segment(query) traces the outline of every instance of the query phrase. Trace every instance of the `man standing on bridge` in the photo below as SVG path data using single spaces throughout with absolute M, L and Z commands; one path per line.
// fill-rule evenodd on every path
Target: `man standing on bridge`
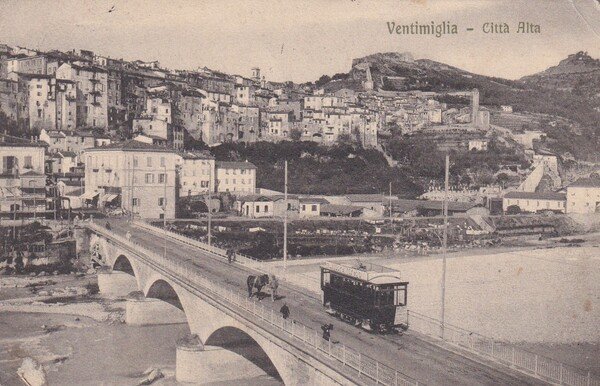
M 285 304 L 281 307 L 280 312 L 281 313 L 283 318 L 286 319 L 289 317 L 290 313 L 289 307 L 288 307 L 286 303 L 283 303 Z

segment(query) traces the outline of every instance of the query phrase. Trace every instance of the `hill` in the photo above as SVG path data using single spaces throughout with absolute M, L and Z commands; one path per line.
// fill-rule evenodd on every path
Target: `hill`
M 600 60 L 591 58 L 586 52 L 580 52 L 568 56 L 557 65 L 535 74 L 521 78 L 521 81 L 531 87 L 537 88 L 561 90 L 588 99 L 593 106 L 600 110 Z
M 289 193 L 300 194 L 326 194 L 337 195 L 355 193 L 381 193 L 388 192 L 390 182 L 392 182 L 394 194 L 409 198 L 415 197 L 423 192 L 422 188 L 414 182 L 412 177 L 400 169 L 390 167 L 381 153 L 375 150 L 367 150 L 347 145 L 328 147 L 320 146 L 313 142 L 296 142 L 284 141 L 279 143 L 259 142 L 250 144 L 236 143 L 227 143 L 211 149 L 217 160 L 230 161 L 247 160 L 257 165 L 257 187 L 283 191 L 284 187 L 284 160 L 288 160 Z
M 543 127 L 551 141 L 550 147 L 560 152 L 569 152 L 577 158 L 590 160 L 595 157 L 600 131 L 600 61 L 581 52 L 571 55 L 556 66 L 550 68 L 543 72 L 517 80 L 511 80 L 474 74 L 446 64 L 427 59 L 413 59 L 411 55 L 406 53 L 389 52 L 376 54 L 354 59 L 350 72 L 321 77 L 315 84 L 330 93 L 343 88 L 363 91 L 363 83 L 367 78 L 367 68 L 370 69 L 375 89 L 398 91 L 413 90 L 431 91 L 440 93 L 469 90 L 477 87 L 480 92 L 480 103 L 489 107 L 498 107 L 502 105 L 512 105 L 515 112 L 543 114 L 547 117 L 546 122 L 550 123 L 558 117 L 566 118 L 568 124 L 548 125 Z

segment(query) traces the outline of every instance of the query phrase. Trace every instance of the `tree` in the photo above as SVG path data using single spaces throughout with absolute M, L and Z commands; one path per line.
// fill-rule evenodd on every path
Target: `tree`
M 510 177 L 505 173 L 499 173 L 496 177 L 497 182 L 502 185 L 503 188 L 510 180 Z
M 323 75 L 315 82 L 315 86 L 320 87 L 330 82 L 332 78 L 327 75 Z
M 294 128 L 290 130 L 290 138 L 294 141 L 298 141 L 301 139 L 302 133 L 300 129 Z
M 352 139 L 350 135 L 346 133 L 343 133 L 338 136 L 338 143 L 345 145 L 351 144 L 352 143 Z
M 514 215 L 521 214 L 522 212 L 521 208 L 517 205 L 512 205 L 507 207 L 506 213 L 510 215 Z

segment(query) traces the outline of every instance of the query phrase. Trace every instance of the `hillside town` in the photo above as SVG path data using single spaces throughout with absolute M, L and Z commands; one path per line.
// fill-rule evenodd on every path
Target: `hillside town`
M 118 1 L 108 2 L 0 1 L 0 326 L 0 385 L 392 385 L 600 385 L 600 125 L 600 62 L 594 18 L 600 10 L 593 0 L 484 2 L 460 1 L 378 1 L 229 2 L 188 0 Z M 511 27 L 509 33 L 490 33 L 490 25 Z M 418 33 L 452 26 L 452 33 Z M 394 35 L 392 26 L 410 28 Z M 535 25 L 538 33 L 521 30 Z
M 352 73 L 360 89 L 336 88 L 335 75 L 326 90 L 316 85 L 268 82 L 257 67 L 250 69 L 251 76 L 231 75 L 203 67 L 195 71 L 172 70 L 161 67 L 159 62 L 126 61 L 103 56 L 84 50 L 42 52 L 21 47 L 0 45 L 0 107 L 7 123 L 0 145 L 2 160 L 1 216 L 8 219 L 55 218 L 126 215 L 152 219 L 186 217 L 208 211 L 252 218 L 282 218 L 286 211 L 292 217 L 358 217 L 375 218 L 441 214 L 444 195 L 440 181 L 432 181 L 420 197 L 397 197 L 391 191 L 367 194 L 330 195 L 289 193 L 287 209 L 283 204 L 283 192 L 264 188 L 257 180 L 257 167 L 247 160 L 217 160 L 210 150 L 226 143 L 249 144 L 258 142 L 309 141 L 326 147 L 343 143 L 383 153 L 391 167 L 402 163 L 402 159 L 394 159 L 386 148 L 387 138 L 397 135 L 434 143 L 440 152 L 485 153 L 492 142 L 508 145 L 527 163 L 498 165 L 498 172 L 488 184 L 453 184 L 448 196 L 450 214 L 597 213 L 600 200 L 600 178 L 584 178 L 567 182 L 561 165 L 565 157 L 539 146 L 546 134 L 541 130 L 523 130 L 526 115 L 513 113 L 511 105 L 482 106 L 478 89 L 440 93 L 415 90 L 387 91 L 376 87 L 368 62 L 354 61 Z M 467 105 L 442 102 L 445 98 L 463 98 Z M 400 59 L 410 63 L 413 57 L 405 52 Z

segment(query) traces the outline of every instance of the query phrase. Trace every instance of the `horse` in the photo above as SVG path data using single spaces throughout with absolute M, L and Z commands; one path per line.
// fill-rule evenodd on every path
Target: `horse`
M 247 283 L 248 295 L 251 298 L 253 294 L 253 288 L 256 288 L 257 290 L 256 294 L 258 295 L 261 291 L 264 286 L 268 284 L 269 284 L 269 275 L 265 274 L 261 275 L 249 275 L 247 279 Z

